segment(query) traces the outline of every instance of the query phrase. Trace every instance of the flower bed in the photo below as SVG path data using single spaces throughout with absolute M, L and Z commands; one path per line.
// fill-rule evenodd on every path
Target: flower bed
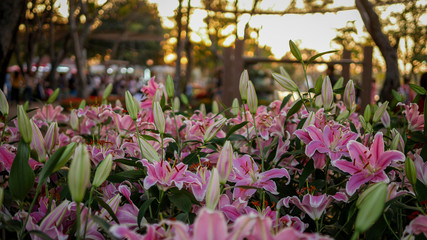
M 1 227 L 8 238 L 57 239 L 297 239 L 401 238 L 408 239 L 422 238 L 427 233 L 427 164 L 425 116 L 420 114 L 417 104 L 403 105 L 396 101 L 367 107 L 363 114 L 356 112 L 354 89 L 352 80 L 344 87 L 341 80 L 333 87 L 327 76 L 311 90 L 316 97 L 302 96 L 294 102 L 289 96 L 268 106 L 258 106 L 255 91 L 245 70 L 240 80 L 240 92 L 245 104 L 234 103 L 232 108 L 213 113 L 180 111 L 169 78 L 165 87 L 153 81 L 142 89 L 147 98 L 141 103 L 126 92 L 126 108 L 104 104 L 80 107 L 66 112 L 59 106 L 53 107 L 54 95 L 30 120 L 23 105 L 18 107 L 18 116 L 9 125 L 1 124 L 0 166 L 2 171 L 1 200 Z M 288 91 L 300 92 L 287 73 L 283 71 L 272 75 Z M 0 110 L 3 116 L 8 114 L 7 102 L 1 92 Z M 419 95 L 426 95 L 426 89 L 414 87 Z M 343 95 L 343 101 L 334 101 L 337 94 Z M 110 94 L 106 91 L 101 102 Z

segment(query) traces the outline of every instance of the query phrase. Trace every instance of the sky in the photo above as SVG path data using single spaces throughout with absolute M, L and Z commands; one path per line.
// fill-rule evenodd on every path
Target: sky
M 302 48 L 306 48 L 313 49 L 319 52 L 331 50 L 335 47 L 331 42 L 336 35 L 336 29 L 344 27 L 348 21 L 355 21 L 355 25 L 359 34 L 360 38 L 368 35 L 363 29 L 364 24 L 357 10 L 349 10 L 336 13 L 314 14 L 307 14 L 303 15 L 289 14 L 283 16 L 271 15 L 256 15 L 251 17 L 247 14 L 240 17 L 240 22 L 237 27 L 238 33 L 242 35 L 244 25 L 249 21 L 249 26 L 259 29 L 259 42 L 260 46 L 266 46 L 270 47 L 274 58 L 281 59 L 289 50 L 289 40 L 293 40 Z M 178 6 L 178 0 L 148 0 L 148 2 L 156 4 L 158 8 L 162 23 L 165 28 L 173 28 L 175 24 L 173 17 Z M 201 41 L 209 42 L 206 32 L 206 24 L 202 21 L 206 16 L 206 12 L 200 9 L 194 9 L 190 22 L 190 27 L 192 31 L 191 39 L 196 42 Z M 257 7 L 258 9 L 280 11 L 284 10 L 288 7 L 290 0 L 262 0 Z M 392 12 L 399 12 L 405 7 L 401 4 L 396 4 L 386 7 L 382 7 L 383 10 L 381 18 L 385 18 Z M 253 0 L 241 0 L 239 3 L 239 9 L 251 10 L 253 4 Z M 68 15 L 67 0 L 59 0 L 56 4 L 60 7 L 60 11 L 64 16 Z M 353 6 L 355 1 L 353 0 L 335 0 L 334 6 Z M 191 0 L 192 7 L 203 7 L 200 0 Z M 224 45 L 232 44 L 235 36 L 231 36 L 225 40 Z M 427 13 L 422 19 L 423 24 L 427 24 Z M 297 7 L 303 8 L 302 1 L 297 1 Z M 183 0 L 183 6 L 186 6 L 188 0 Z M 427 4 L 427 0 L 418 0 L 422 3 Z M 107 0 L 98 0 L 98 2 L 104 2 Z M 230 34 L 233 29 L 227 29 Z M 327 60 L 328 56 L 323 57 Z

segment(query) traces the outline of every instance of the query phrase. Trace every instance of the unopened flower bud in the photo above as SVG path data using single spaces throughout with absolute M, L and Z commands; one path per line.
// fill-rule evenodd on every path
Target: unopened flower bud
M 86 101 L 84 98 L 80 103 L 78 107 L 78 109 L 84 109 L 86 106 Z
M 45 141 L 41 132 L 39 128 L 34 122 L 35 121 L 31 120 L 32 130 L 32 140 L 30 145 L 31 149 L 35 150 L 37 153 L 39 162 L 45 162 L 46 160 L 46 154 Z
M 240 77 L 239 88 L 240 93 L 241 97 L 242 100 L 245 101 L 247 100 L 247 90 L 248 86 L 249 78 L 247 70 L 244 70 L 241 75 Z
M 3 91 L 0 88 L 0 112 L 1 112 L 3 116 L 5 116 L 9 114 L 9 105 L 6 97 Z
M 18 125 L 21 136 L 25 143 L 30 144 L 32 139 L 32 127 L 29 119 L 27 114 L 22 105 L 19 105 L 18 108 L 17 116 L 18 120 Z
M 380 182 L 369 188 L 375 188 L 365 195 L 366 196 L 360 204 L 360 209 L 357 216 L 355 224 L 355 230 L 360 233 L 362 233 L 366 231 L 376 222 L 378 218 L 382 215 L 386 199 L 387 191 L 387 184 L 383 182 Z
M 166 81 L 166 92 L 169 98 L 172 98 L 174 95 L 174 82 L 171 76 L 169 75 L 168 74 Z
M 237 98 L 234 98 L 233 102 L 232 103 L 231 113 L 235 116 L 237 116 L 237 115 L 239 111 L 239 102 Z
M 390 126 L 390 116 L 388 112 L 389 111 L 385 111 L 381 118 L 381 121 L 383 125 L 387 128 L 391 127 Z
M 76 109 L 72 109 L 74 110 L 71 110 L 70 117 L 70 125 L 73 130 L 76 131 L 78 130 L 79 123 L 79 119 L 77 114 L 77 110 Z
M 272 76 L 276 82 L 277 82 L 285 89 L 292 92 L 298 90 L 298 86 L 296 85 L 294 81 L 286 76 L 280 74 L 274 73 L 272 73 Z
M 138 140 L 138 145 L 139 143 L 142 151 L 142 154 L 147 160 L 151 162 L 155 161 L 159 162 L 161 161 L 157 152 L 152 145 L 147 142 L 144 138 L 140 137 Z
M 206 207 L 212 210 L 214 210 L 216 207 L 219 201 L 220 197 L 220 184 L 218 170 L 214 167 L 211 172 L 211 174 L 206 194 Z
M 416 186 L 415 185 L 417 181 L 417 171 L 414 163 L 412 159 L 408 157 L 407 156 L 405 163 L 405 173 L 407 178 L 412 185 L 412 186 Z
M 329 76 L 326 76 L 323 81 L 322 86 L 321 94 L 323 102 L 324 109 L 327 110 L 331 109 L 334 97 L 333 92 L 332 85 Z
M 79 204 L 83 200 L 86 190 L 89 185 L 90 181 L 90 170 L 91 170 L 89 154 L 85 144 L 81 144 L 76 147 L 73 159 L 70 165 L 70 168 L 68 174 L 68 184 L 71 195 L 74 201 Z
M 370 105 L 367 105 L 365 108 L 363 117 L 364 117 L 365 122 L 369 122 L 371 118 L 371 109 Z
M 392 141 L 390 147 L 391 150 L 395 150 L 404 151 L 404 149 L 405 145 L 402 137 L 399 132 L 395 129 L 392 129 L 391 132 Z
M 110 153 L 98 166 L 96 170 L 92 185 L 95 187 L 97 187 L 101 186 L 104 181 L 106 180 L 110 173 L 112 168 L 112 162 L 113 164 L 112 156 Z
M 51 123 L 45 136 L 46 151 L 50 154 L 53 150 L 57 143 L 59 139 L 59 130 L 58 125 L 56 122 L 52 122 L 54 123 Z
M 218 114 L 219 113 L 219 109 L 218 104 L 215 100 L 212 102 L 212 113 L 214 114 Z
M 230 175 L 232 169 L 233 153 L 233 147 L 230 141 L 226 141 L 223 147 L 220 152 L 218 159 L 217 166 L 218 173 L 220 178 L 219 180 L 221 184 L 226 184 L 227 180 Z
M 113 86 L 112 83 L 109 83 L 104 90 L 102 97 L 103 101 L 106 101 L 107 99 L 110 95 L 112 91 Z
M 377 110 L 375 112 L 373 117 L 373 121 L 374 123 L 378 122 L 384 113 L 386 111 L 387 111 L 388 104 L 389 102 L 387 101 L 385 102 L 379 106 Z
M 310 113 L 309 111 L 309 114 L 305 122 L 304 123 L 302 130 L 303 129 L 304 129 L 309 126 L 312 125 L 314 125 L 316 117 L 315 116 L 315 112 L 311 111 Z
M 208 128 L 205 132 L 204 138 L 204 142 L 207 142 L 211 140 L 217 133 L 225 123 L 228 120 L 225 118 L 221 118 L 221 119 L 217 121 L 208 127 Z
M 203 116 L 206 116 L 206 107 L 204 103 L 201 103 L 199 107 L 199 109 Z
M 349 80 L 346 85 L 343 96 L 343 100 L 346 107 L 348 111 L 352 112 L 353 108 L 353 106 L 355 103 L 355 91 L 354 82 L 351 80 Z
M 130 92 L 126 90 L 125 97 L 126 108 L 132 120 L 136 120 L 137 118 L 138 111 L 138 107 L 136 106 L 134 98 Z
M 162 108 L 161 107 L 159 102 L 158 101 L 154 101 L 153 104 L 153 113 L 154 123 L 160 133 L 163 134 L 165 131 L 165 119 Z
M 174 109 L 172 109 L 176 112 L 180 110 L 180 101 L 178 97 L 175 97 L 174 100 L 174 104 L 173 102 L 174 106 L 173 104 Z
M 188 105 L 189 102 L 187 96 L 185 94 L 181 93 L 180 96 L 181 101 L 184 105 Z
M 248 91 L 247 97 L 248 103 L 247 101 L 248 107 L 249 109 L 252 114 L 255 114 L 257 110 L 258 106 L 258 99 L 256 93 L 255 88 L 252 82 L 250 80 L 248 83 L 247 93 Z

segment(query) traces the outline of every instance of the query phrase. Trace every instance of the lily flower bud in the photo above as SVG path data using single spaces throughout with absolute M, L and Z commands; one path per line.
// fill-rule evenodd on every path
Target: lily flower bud
M 405 163 L 405 173 L 407 178 L 412 185 L 412 186 L 416 186 L 415 185 L 417 181 L 417 171 L 414 163 L 412 159 L 408 157 L 407 156 Z
M 199 109 L 203 116 L 206 116 L 206 107 L 204 103 L 201 103 Z
M 333 101 L 334 96 L 333 95 L 333 91 L 331 82 L 329 76 L 326 76 L 323 81 L 322 86 L 321 94 L 323 102 L 324 109 L 327 110 L 331 109 Z
M 219 109 L 218 104 L 215 100 L 212 102 L 212 113 L 214 114 L 218 114 L 219 113 Z
M 403 139 L 399 132 L 395 129 L 392 129 L 391 131 L 392 141 L 390 147 L 391 150 L 396 150 L 403 151 L 405 146 L 404 143 Z
M 220 130 L 227 120 L 226 118 L 221 118 L 221 119 L 217 121 L 208 127 L 208 128 L 205 132 L 204 138 L 204 142 L 207 142 L 211 140 L 217 133 Z
M 226 184 L 227 180 L 230 175 L 232 169 L 233 153 L 233 147 L 230 141 L 226 141 L 222 149 L 221 150 L 218 158 L 217 167 L 218 172 L 219 176 L 219 180 L 221 184 Z
M 141 153 L 147 160 L 151 162 L 155 161 L 159 162 L 161 161 L 157 152 L 152 145 L 147 142 L 144 138 L 140 137 L 138 140 L 138 144 L 140 144 L 142 151 L 142 153 Z
M 31 120 L 32 131 L 32 140 L 30 145 L 31 149 L 35 150 L 37 153 L 39 162 L 45 162 L 46 160 L 46 156 L 45 141 L 41 132 L 38 126 Z
M 242 100 L 245 101 L 247 100 L 247 90 L 248 86 L 249 78 L 247 70 L 244 70 L 241 75 L 240 77 L 239 88 L 240 93 L 241 97 Z
M 390 116 L 388 112 L 389 111 L 385 111 L 381 118 L 381 121 L 383 125 L 387 128 L 391 127 L 390 126 Z
M 388 106 L 389 102 L 387 101 L 385 102 L 379 106 L 377 110 L 375 112 L 373 117 L 373 121 L 374 123 L 378 122 L 386 110 Z
M 234 98 L 233 102 L 232 103 L 231 113 L 235 116 L 237 116 L 237 115 L 239 111 L 239 102 L 237 98 Z
M 214 210 L 216 207 L 219 201 L 220 197 L 220 184 L 218 170 L 215 168 L 213 168 L 211 174 L 206 194 L 206 207 L 212 210 Z
M 155 101 L 160 102 L 162 97 L 162 93 L 160 89 L 156 89 L 156 91 L 153 98 L 153 102 Z
M 76 203 L 80 203 L 83 199 L 88 186 L 90 182 L 90 168 L 91 170 L 89 154 L 85 144 L 81 144 L 76 147 L 73 159 L 70 165 L 70 168 L 68 174 L 68 184 L 71 195 L 73 199 Z
M 3 91 L 0 88 L 0 112 L 1 112 L 3 116 L 5 116 L 9 114 L 9 105 L 6 97 Z
M 45 137 L 46 151 L 50 154 L 53 150 L 53 149 L 56 145 L 59 139 L 59 130 L 58 125 L 56 122 L 52 122 L 54 123 L 51 123 L 47 132 L 46 133 Z
M 76 131 L 78 130 L 79 121 L 77 113 L 77 111 L 78 110 L 74 109 L 72 111 L 71 109 L 70 118 L 70 125 L 73 130 Z
M 303 129 L 304 129 L 309 126 L 312 125 L 314 125 L 315 121 L 315 112 L 311 111 L 309 114 L 309 115 L 304 123 L 302 130 Z
M 130 92 L 126 90 L 125 97 L 126 108 L 132 120 L 136 120 L 137 118 L 138 110 L 138 106 L 136 106 L 134 99 L 134 98 Z
M 371 118 L 371 109 L 370 105 L 367 105 L 365 108 L 363 117 L 364 117 L 365 122 L 369 122 Z
M 84 98 L 80 103 L 78 109 L 84 109 L 86 106 L 86 101 Z
M 349 112 L 352 112 L 353 108 L 353 106 L 355 103 L 355 91 L 354 82 L 351 80 L 349 80 L 346 85 L 343 96 L 343 100 L 346 107 Z
M 189 102 L 187 96 L 185 94 L 181 93 L 180 96 L 181 101 L 184 105 L 188 105 Z
M 298 90 L 298 86 L 296 85 L 294 81 L 287 77 L 283 75 L 275 73 L 272 73 L 272 75 L 275 81 L 277 82 L 285 89 L 292 92 Z
M 168 74 L 166 81 L 166 92 L 169 98 L 172 98 L 174 95 L 174 83 L 172 77 L 169 75 Z
M 30 144 L 32 139 L 32 127 L 29 119 L 27 114 L 22 105 L 19 105 L 18 108 L 17 116 L 18 120 L 18 125 L 20 133 L 23 139 L 26 144 Z
M 176 112 L 180 110 L 180 101 L 178 97 L 175 97 L 174 100 L 174 104 L 173 102 L 174 106 L 174 109 L 172 109 Z
M 357 216 L 355 224 L 355 228 L 357 232 L 362 233 L 366 231 L 376 222 L 378 218 L 382 215 L 386 199 L 387 191 L 387 184 L 383 182 L 380 182 L 369 188 L 374 188 L 366 194 L 366 196 L 360 204 L 360 209 Z
M 249 109 L 252 114 L 255 114 L 257 110 L 258 106 L 258 101 L 254 85 L 253 84 L 251 81 L 248 81 L 247 96 L 248 103 L 247 101 L 248 107 Z
M 110 95 L 112 91 L 113 86 L 112 83 L 109 83 L 104 90 L 102 97 L 102 100 L 104 101 L 108 100 L 107 99 Z
M 162 108 L 161 107 L 159 102 L 158 101 L 154 101 L 153 104 L 153 113 L 154 123 L 160 133 L 163 134 L 165 131 L 165 119 Z
M 92 185 L 95 187 L 97 187 L 101 186 L 104 181 L 106 180 L 110 173 L 112 168 L 112 162 L 113 164 L 112 156 L 110 153 L 98 166 L 96 170 Z

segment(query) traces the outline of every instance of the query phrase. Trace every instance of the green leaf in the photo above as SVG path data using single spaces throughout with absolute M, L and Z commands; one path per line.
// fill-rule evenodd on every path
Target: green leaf
M 9 179 L 9 186 L 11 194 L 14 198 L 22 201 L 34 185 L 35 175 L 29 164 L 29 156 L 30 150 L 28 145 L 21 139 L 18 145 L 17 153 L 13 162 L 11 168 Z
M 416 185 L 415 189 L 417 193 L 417 198 L 418 202 L 427 201 L 427 186 L 419 180 L 417 179 Z
M 343 87 L 344 78 L 342 77 L 341 76 L 335 84 L 334 83 L 333 90 L 337 90 Z
M 290 49 L 292 54 L 298 61 L 302 61 L 301 53 L 300 52 L 298 48 L 295 43 L 291 40 L 289 42 Z
M 141 206 L 138 213 L 137 220 L 138 227 L 141 228 L 140 224 L 142 219 L 144 216 L 146 212 L 149 208 L 149 207 L 155 198 L 150 198 L 146 200 Z
M 229 138 L 228 140 L 231 141 L 247 141 L 247 139 L 242 135 L 236 134 L 232 134 Z
M 197 156 L 199 155 L 200 157 L 204 157 L 208 154 L 206 153 L 201 152 L 199 151 L 195 151 L 197 152 L 193 152 L 188 155 L 183 159 L 183 163 L 189 165 L 191 165 L 195 163 L 199 163 L 197 162 L 199 161 Z
M 319 76 L 316 81 L 315 86 L 315 94 L 321 94 L 322 84 L 323 84 L 323 80 L 322 76 Z
M 227 133 L 227 134 L 225 138 L 225 140 L 229 140 L 227 139 L 235 132 L 246 125 L 248 122 L 249 121 L 245 121 L 241 123 L 236 125 L 232 126 Z
M 427 90 L 421 86 L 409 83 L 409 85 L 416 93 L 421 95 L 425 95 L 427 94 Z
M 179 209 L 184 212 L 189 213 L 191 209 L 192 205 L 190 198 L 185 194 L 179 191 L 180 192 L 176 192 L 170 195 L 168 195 L 168 197 L 171 203 L 172 203 Z
M 308 60 L 307 65 L 309 64 L 319 57 L 326 54 L 333 53 L 337 52 L 339 50 L 329 50 L 331 51 L 327 51 L 325 52 L 319 53 L 313 56 Z
M 299 100 L 293 104 L 289 111 L 288 112 L 286 118 L 286 120 L 290 118 L 293 115 L 299 111 L 303 104 L 303 99 L 301 99 Z
M 158 139 L 155 138 L 155 137 L 148 135 L 141 135 L 141 137 L 148 141 L 154 141 L 159 142 Z
M 288 103 L 292 96 L 292 94 L 288 94 L 287 96 L 283 98 L 280 108 L 281 111 L 285 105 L 286 107 L 287 102 Z
M 144 171 L 140 170 L 128 170 L 130 171 L 125 171 L 121 172 L 111 175 L 106 179 L 114 183 L 119 183 L 127 180 L 132 181 L 137 181 L 145 177 Z
M 305 166 L 299 180 L 299 186 L 300 188 L 305 185 L 304 184 L 306 180 L 315 169 L 314 167 L 314 163 L 313 159 L 310 159 L 308 163 Z
M 127 159 L 121 158 L 123 159 L 115 159 L 114 162 L 121 163 L 126 165 L 135 167 L 140 168 L 142 168 L 143 167 L 141 163 L 142 162 L 138 162 L 134 160 Z
M 405 97 L 404 96 L 400 94 L 396 91 L 393 89 L 392 88 L 392 93 L 395 99 L 399 102 L 403 102 L 405 99 Z
M 109 230 L 110 228 L 110 224 L 104 219 L 98 216 L 94 215 L 92 215 L 91 218 L 95 223 L 97 223 L 100 228 L 105 232 L 109 234 L 109 238 L 107 239 L 118 239 L 113 236 L 112 235 Z
M 118 224 L 120 224 L 120 223 L 116 215 L 109 205 L 102 200 L 101 198 L 97 197 L 95 199 L 98 203 L 101 206 L 107 211 L 112 219 Z
M 48 159 L 46 163 L 43 167 L 42 171 L 40 172 L 38 185 L 37 186 L 37 190 L 40 190 L 43 185 L 48 177 L 51 175 L 59 160 L 64 152 L 64 151 L 66 148 L 66 146 L 63 146 L 55 151 L 53 155 Z

